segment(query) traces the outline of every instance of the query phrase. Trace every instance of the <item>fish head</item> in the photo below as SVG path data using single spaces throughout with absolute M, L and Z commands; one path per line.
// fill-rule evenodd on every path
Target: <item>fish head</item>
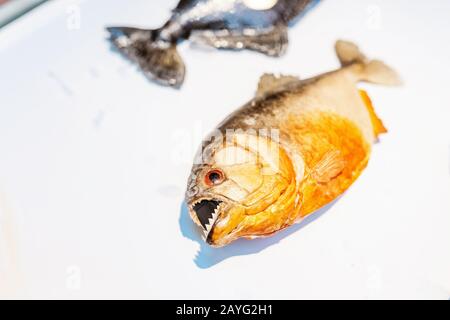
M 203 231 L 204 240 L 211 245 L 218 247 L 223 246 L 239 238 L 253 238 L 267 236 L 289 225 L 289 220 L 298 205 L 295 170 L 288 155 L 276 140 L 268 137 L 242 133 L 237 133 L 227 137 L 225 142 L 212 142 L 204 146 L 200 152 L 202 159 L 201 163 L 194 164 L 189 180 L 186 195 L 186 200 L 191 218 Z

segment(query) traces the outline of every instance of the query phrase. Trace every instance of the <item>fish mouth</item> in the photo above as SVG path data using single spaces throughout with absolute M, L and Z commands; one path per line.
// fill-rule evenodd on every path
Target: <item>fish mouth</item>
M 211 236 L 214 225 L 217 220 L 220 213 L 220 205 L 223 201 L 212 199 L 202 199 L 193 204 L 192 208 L 196 215 L 202 227 L 204 240 L 209 243 L 211 242 Z

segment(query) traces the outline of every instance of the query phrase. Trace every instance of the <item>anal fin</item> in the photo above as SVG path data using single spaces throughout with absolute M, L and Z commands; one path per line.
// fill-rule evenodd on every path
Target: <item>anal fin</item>
M 388 132 L 382 121 L 377 115 L 374 108 L 371 100 L 366 91 L 362 90 L 359 90 L 360 94 L 361 97 L 369 113 L 373 128 L 376 139 L 378 139 L 379 135 Z
M 288 34 L 286 26 L 280 25 L 264 31 L 254 29 L 234 30 L 225 29 L 214 31 L 209 30 L 201 31 L 193 31 L 188 39 L 195 44 L 211 46 L 220 49 L 240 50 L 245 49 L 256 51 L 271 56 L 278 57 L 284 54 L 288 45 Z

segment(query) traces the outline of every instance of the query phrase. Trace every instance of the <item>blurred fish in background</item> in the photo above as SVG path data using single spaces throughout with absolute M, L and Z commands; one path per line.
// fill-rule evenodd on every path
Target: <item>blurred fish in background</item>
M 0 28 L 13 21 L 31 10 L 41 4 L 48 0 L 0 0 Z
M 288 45 L 288 24 L 302 12 L 306 11 L 316 1 L 308 0 L 181 0 L 173 11 L 171 18 L 161 28 L 154 30 L 147 30 L 130 27 L 108 27 L 111 42 L 128 58 L 137 63 L 148 78 L 160 84 L 175 87 L 179 87 L 183 84 L 185 75 L 185 65 L 176 48 L 178 42 L 188 40 L 194 43 L 221 49 L 241 50 L 246 49 L 260 52 L 269 56 L 278 57 L 284 54 Z

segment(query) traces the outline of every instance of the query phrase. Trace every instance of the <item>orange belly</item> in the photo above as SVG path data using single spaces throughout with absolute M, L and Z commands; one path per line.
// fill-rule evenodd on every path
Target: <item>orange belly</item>
M 298 219 L 306 216 L 334 200 L 346 190 L 358 177 L 367 165 L 371 149 L 371 142 L 366 141 L 357 125 L 347 119 L 336 114 L 320 111 L 310 111 L 301 115 L 291 116 L 283 130 L 289 137 L 301 155 L 305 163 L 305 178 L 300 186 L 301 206 Z M 314 169 L 329 152 L 337 152 L 343 165 L 342 169 L 335 177 L 331 177 L 328 181 L 319 181 L 313 176 Z

